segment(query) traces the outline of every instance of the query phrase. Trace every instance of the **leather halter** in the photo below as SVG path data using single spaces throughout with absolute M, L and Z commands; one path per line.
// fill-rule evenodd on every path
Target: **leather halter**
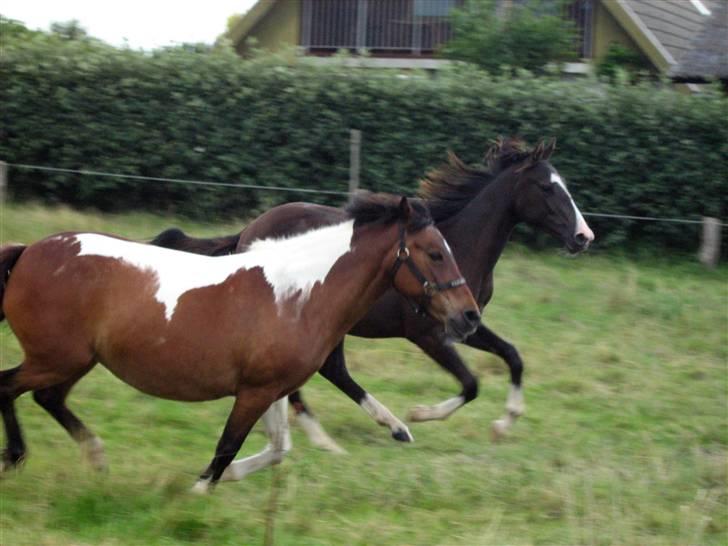
M 405 238 L 405 228 L 404 224 L 400 223 L 399 230 L 399 246 L 396 255 L 396 259 L 390 271 L 392 282 L 394 281 L 396 275 L 403 264 L 406 266 L 421 285 L 428 304 L 430 299 L 437 293 L 462 286 L 466 284 L 466 280 L 462 277 L 446 282 L 432 282 L 427 279 L 417 266 L 411 257 L 410 252 L 406 245 Z M 409 297 L 404 296 L 418 315 L 426 315 L 425 309 Z

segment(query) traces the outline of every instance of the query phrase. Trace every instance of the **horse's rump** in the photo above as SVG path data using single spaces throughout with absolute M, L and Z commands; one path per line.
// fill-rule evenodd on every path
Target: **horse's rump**
M 4 320 L 5 316 L 2 307 L 2 302 L 4 295 L 6 285 L 11 271 L 24 250 L 27 248 L 26 245 L 16 244 L 11 244 L 0 248 L 0 320 Z

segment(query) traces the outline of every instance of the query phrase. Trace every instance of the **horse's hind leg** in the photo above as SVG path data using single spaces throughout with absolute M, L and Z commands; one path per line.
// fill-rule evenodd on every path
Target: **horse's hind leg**
M 80 446 L 83 456 L 95 470 L 106 470 L 106 463 L 102 440 L 86 427 L 66 405 L 66 398 L 70 390 L 94 366 L 92 365 L 73 378 L 62 383 L 51 387 L 34 391 L 33 396 L 34 400 L 50 414 L 69 434 Z
M 269 443 L 263 451 L 255 455 L 231 462 L 224 472 L 221 477 L 221 481 L 234 481 L 239 480 L 249 474 L 267 467 L 267 466 L 279 464 L 283 459 L 285 455 L 291 448 L 291 440 L 289 431 L 287 410 L 288 404 L 288 398 L 284 397 L 272 404 L 262 417 Z
M 6 436 L 6 447 L 2 452 L 2 457 L 0 461 L 0 472 L 19 465 L 25 457 L 26 450 L 18 420 L 15 412 L 14 401 L 22 392 L 17 389 L 16 382 L 16 376 L 20 369 L 20 366 L 12 369 L 0 371 L 0 411 L 2 415 Z
M 63 383 L 74 377 L 80 378 L 91 367 L 88 363 L 91 359 L 90 355 L 82 365 L 62 366 L 57 365 L 58 357 L 51 363 L 48 359 L 28 358 L 18 367 L 0 372 L 0 407 L 6 432 L 7 446 L 2 455 L 2 463 L 0 463 L 0 471 L 17 465 L 25 456 L 25 447 L 20 428 L 15 412 L 14 401 L 17 397 L 26 392 L 44 389 Z M 67 362 L 79 362 L 77 358 Z
M 346 451 L 342 448 L 328 435 L 302 398 L 301 391 L 296 391 L 288 397 L 290 403 L 294 410 L 297 422 L 305 432 L 309 440 L 314 446 L 333 453 L 340 454 L 346 454 Z

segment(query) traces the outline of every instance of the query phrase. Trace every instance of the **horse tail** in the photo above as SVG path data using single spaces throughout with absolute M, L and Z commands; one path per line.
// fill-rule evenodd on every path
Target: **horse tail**
M 234 253 L 238 243 L 239 238 L 239 234 L 232 235 L 215 238 L 195 238 L 187 236 L 183 231 L 177 228 L 170 228 L 157 235 L 150 243 L 151 245 L 198 254 L 213 256 L 220 256 Z
M 11 271 L 24 250 L 27 248 L 26 245 L 14 244 L 10 244 L 0 248 L 0 322 L 4 319 L 5 315 L 2 309 L 2 303 L 7 282 Z

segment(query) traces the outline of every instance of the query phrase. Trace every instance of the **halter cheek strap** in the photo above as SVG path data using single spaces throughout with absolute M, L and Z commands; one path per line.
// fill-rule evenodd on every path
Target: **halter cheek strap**
M 400 229 L 399 246 L 396 255 L 396 259 L 390 273 L 393 282 L 396 275 L 403 264 L 406 266 L 421 285 L 428 304 L 430 299 L 437 293 L 465 285 L 466 280 L 462 277 L 446 282 L 432 282 L 427 279 L 417 266 L 411 257 L 410 252 L 406 245 L 405 238 L 405 226 L 400 223 Z M 404 296 L 418 315 L 426 315 L 425 311 L 422 306 L 413 301 L 411 298 Z

